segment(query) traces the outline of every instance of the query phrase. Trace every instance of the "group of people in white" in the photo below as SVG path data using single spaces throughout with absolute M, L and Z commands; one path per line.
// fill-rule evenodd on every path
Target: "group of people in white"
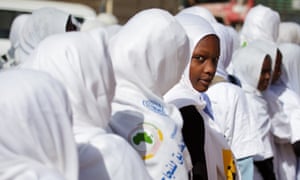
M 124 24 L 98 22 L 99 19 L 89 20 L 81 24 L 70 14 L 54 8 L 43 8 L 16 17 L 11 26 L 10 37 L 11 47 L 7 53 L 2 55 L 0 77 L 0 119 L 1 123 L 0 150 L 0 179 L 26 180 L 30 179 L 53 180 L 148 180 L 239 180 L 300 180 L 300 26 L 294 22 L 281 22 L 279 13 L 269 7 L 259 4 L 250 9 L 240 30 L 219 23 L 208 10 L 198 6 L 189 7 L 174 15 L 165 10 L 153 8 L 139 11 Z

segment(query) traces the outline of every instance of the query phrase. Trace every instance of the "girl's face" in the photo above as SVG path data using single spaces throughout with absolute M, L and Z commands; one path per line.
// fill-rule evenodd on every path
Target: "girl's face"
M 199 41 L 194 50 L 192 56 L 190 67 L 190 79 L 194 89 L 195 89 L 200 92 L 203 92 L 207 90 L 213 78 L 216 71 L 220 50 L 219 40 L 217 36 L 215 35 L 208 35 Z
M 277 54 L 275 64 L 276 62 L 275 66 L 274 71 L 272 75 L 272 83 L 271 81 L 272 85 L 274 83 L 280 78 L 281 74 L 282 57 L 282 55 L 280 51 L 281 50 L 277 50 Z
M 267 89 L 270 81 L 271 75 L 271 60 L 270 56 L 266 56 L 264 60 L 261 72 L 260 77 L 257 88 L 259 91 L 263 91 Z

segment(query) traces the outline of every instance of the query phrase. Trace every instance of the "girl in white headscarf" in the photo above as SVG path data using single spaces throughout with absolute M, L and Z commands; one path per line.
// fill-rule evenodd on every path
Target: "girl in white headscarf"
M 280 21 L 280 17 L 279 13 L 275 11 L 268 7 L 259 4 L 249 10 L 248 14 L 246 16 L 244 23 L 240 32 L 240 40 L 241 46 L 245 46 L 250 42 L 256 39 L 268 41 L 275 42 L 277 41 L 279 28 Z
M 271 123 L 271 127 L 270 131 L 273 137 L 274 141 L 274 145 L 273 149 L 274 153 L 274 166 L 277 179 L 295 179 L 296 161 L 295 155 L 293 151 L 291 143 L 291 139 L 292 133 L 291 134 L 290 115 L 293 112 L 286 108 L 290 103 L 283 97 L 292 95 L 288 90 L 284 90 L 286 88 L 279 80 L 281 73 L 281 68 L 282 56 L 280 51 L 275 43 L 269 41 L 255 40 L 247 45 L 258 48 L 264 51 L 270 55 L 272 62 L 272 77 L 269 88 L 263 92 L 263 97 L 267 102 Z M 283 90 L 284 92 L 279 92 Z M 297 99 L 298 97 L 292 99 Z
M 220 39 L 220 45 L 221 51 L 218 63 L 216 74 L 213 81 L 207 91 L 207 94 L 210 98 L 215 118 L 215 122 L 218 124 L 233 152 L 236 158 L 243 179 L 253 179 L 253 159 L 252 157 L 255 153 L 257 148 L 254 143 L 255 135 L 251 132 L 249 114 L 245 94 L 241 88 L 229 82 L 228 74 L 226 69 L 231 60 L 233 51 L 233 39 L 228 31 L 227 27 L 221 24 L 212 24 L 216 32 Z
M 79 179 L 86 180 L 113 179 L 149 179 L 149 176 L 142 162 L 135 151 L 125 140 L 118 136 L 107 132 L 107 125 L 111 115 L 111 102 L 114 95 L 115 87 L 115 81 L 111 62 L 108 54 L 107 47 L 106 33 L 102 28 L 88 33 L 76 32 L 67 34 L 55 35 L 44 40 L 38 47 L 34 53 L 32 60 L 26 62 L 23 66 L 36 69 L 47 72 L 64 84 L 69 95 L 73 112 L 74 123 L 73 128 L 75 139 L 78 145 L 79 161 L 80 168 Z
M 253 134 L 257 135 L 257 145 L 255 145 L 258 151 L 254 157 L 255 164 L 263 178 L 268 179 L 275 179 L 275 177 L 272 159 L 273 159 L 272 138 L 270 131 L 271 125 L 270 117 L 268 113 L 268 108 L 267 103 L 264 99 L 262 93 L 264 91 L 268 88 L 271 78 L 271 64 L 272 64 L 270 56 L 264 51 L 254 47 L 248 46 L 239 49 L 235 52 L 232 61 L 234 69 L 234 74 L 238 77 L 241 82 L 242 88 L 245 92 L 249 109 L 250 117 L 251 124 L 250 125 Z M 254 172 L 254 179 L 256 179 L 258 172 Z M 261 145 L 261 140 L 263 143 L 263 149 L 260 149 Z
M 213 121 L 206 107 L 208 101 L 205 100 L 206 95 L 202 93 L 206 91 L 213 78 L 215 73 L 220 52 L 219 39 L 212 27 L 208 22 L 199 16 L 191 14 L 183 13 L 176 16 L 177 19 L 185 29 L 190 41 L 190 59 L 189 63 L 186 67 L 181 79 L 164 97 L 166 101 L 176 105 L 180 110 L 184 119 L 183 134 L 192 158 L 194 179 L 207 179 L 211 180 L 218 179 L 229 179 L 234 178 L 239 179 L 239 173 L 234 164 L 234 159 L 231 151 L 225 139 L 223 134 L 218 127 Z
M 78 160 L 76 148 L 71 128 L 72 114 L 66 92 L 62 85 L 56 80 L 45 73 L 27 70 L 8 70 L 0 73 L 0 86 L 1 90 L 0 107 L 1 124 L 0 129 L 0 179 L 35 180 L 78 180 Z
M 20 63 L 24 62 L 41 41 L 47 37 L 54 34 L 65 33 L 65 32 L 78 30 L 75 24 L 73 16 L 65 12 L 55 8 L 49 7 L 41 8 L 34 11 L 32 13 L 26 21 L 22 29 L 22 34 L 20 38 L 20 51 L 19 56 L 17 60 Z
M 8 51 L 5 55 L 1 56 L 4 61 L 3 67 L 1 68 L 8 68 L 16 65 L 19 63 L 15 60 L 18 59 L 19 59 L 20 43 L 20 39 L 22 35 L 22 29 L 25 24 L 27 20 L 30 15 L 28 14 L 21 14 L 15 18 L 12 24 L 10 29 L 9 38 L 11 45 L 10 49 Z
M 177 179 L 184 180 L 188 179 L 188 172 L 190 169 L 190 164 L 189 155 L 181 134 L 182 124 L 182 119 L 179 111 L 172 105 L 166 104 L 163 100 L 163 94 L 171 88 L 179 79 L 188 61 L 189 51 L 188 40 L 184 31 L 180 25 L 170 13 L 164 10 L 156 9 L 149 9 L 140 12 L 130 19 L 111 40 L 109 47 L 115 72 L 116 80 L 117 84 L 115 97 L 112 106 L 112 118 L 110 125 L 113 131 L 126 139 L 136 150 L 144 161 L 147 169 L 153 179 Z

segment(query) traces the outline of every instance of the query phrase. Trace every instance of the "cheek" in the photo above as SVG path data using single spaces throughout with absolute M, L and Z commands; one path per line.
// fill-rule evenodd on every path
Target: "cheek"
M 190 78 L 192 81 L 198 78 L 199 75 L 201 71 L 201 66 L 197 65 L 197 64 L 192 62 L 190 66 Z

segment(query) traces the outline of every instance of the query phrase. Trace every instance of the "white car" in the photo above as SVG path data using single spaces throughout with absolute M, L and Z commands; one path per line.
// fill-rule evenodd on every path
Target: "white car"
M 30 13 L 34 10 L 44 7 L 53 7 L 57 8 L 74 15 L 79 22 L 82 22 L 87 19 L 92 19 L 96 17 L 96 13 L 95 10 L 88 6 L 83 4 L 67 2 L 58 1 L 40 0 L 0 0 L 0 55 L 6 53 L 10 46 L 10 43 L 8 39 L 11 24 L 15 17 L 19 15 L 19 14 Z

